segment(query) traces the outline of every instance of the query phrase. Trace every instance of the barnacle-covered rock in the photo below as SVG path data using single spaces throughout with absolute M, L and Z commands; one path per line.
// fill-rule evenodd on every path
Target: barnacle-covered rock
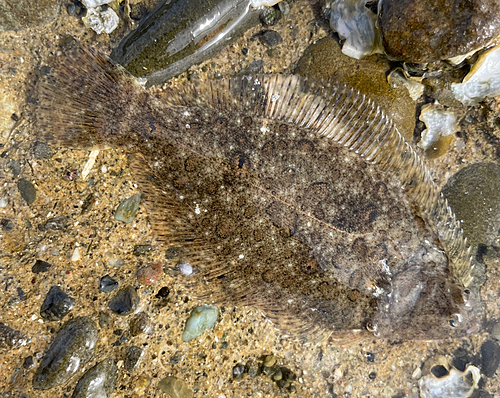
M 461 84 L 452 83 L 451 87 L 453 92 L 458 100 L 465 105 L 474 105 L 480 102 L 486 97 L 494 97 L 500 94 L 500 46 L 496 46 L 491 49 L 481 54 L 478 60 L 473 66 Z
M 471 0 L 467 1 L 447 0 L 382 0 L 379 4 L 378 23 L 386 53 L 392 57 L 406 61 L 420 63 L 442 60 L 466 54 L 474 50 L 478 50 L 486 45 L 500 33 L 500 3 L 495 0 Z

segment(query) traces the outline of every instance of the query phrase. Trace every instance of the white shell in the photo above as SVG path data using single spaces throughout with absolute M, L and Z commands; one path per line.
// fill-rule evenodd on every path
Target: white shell
M 119 22 L 119 18 L 113 9 L 109 7 L 103 10 L 99 7 L 95 8 L 91 8 L 87 9 L 87 13 L 83 20 L 84 24 L 89 28 L 93 29 L 97 34 L 108 33 L 108 34 L 115 30 Z
M 420 145 L 426 150 L 430 148 L 434 143 L 438 141 L 441 136 L 446 136 L 454 133 L 459 130 L 455 114 L 452 112 L 443 110 L 442 106 L 435 104 L 428 104 L 423 106 L 420 114 L 419 119 L 424 122 L 427 128 L 421 133 L 421 138 Z
M 372 54 L 377 52 L 382 53 L 378 46 L 378 36 L 375 24 L 377 16 L 372 11 L 365 7 L 366 0 L 334 0 L 330 5 L 331 12 L 330 17 L 330 24 L 333 30 L 337 32 L 341 38 L 347 39 L 342 48 L 344 54 L 354 58 L 359 59 L 366 55 Z
M 474 105 L 480 102 L 486 97 L 494 97 L 500 94 L 500 46 L 496 46 L 482 54 L 464 79 L 462 83 L 458 84 L 454 83 L 451 88 L 457 99 L 465 105 Z
M 478 386 L 477 384 L 481 378 L 479 369 L 469 364 L 463 373 L 454 368 L 450 370 L 448 375 L 437 379 L 433 374 L 422 377 L 419 382 L 420 392 L 420 396 L 423 398 L 467 398 L 471 396 L 474 391 Z

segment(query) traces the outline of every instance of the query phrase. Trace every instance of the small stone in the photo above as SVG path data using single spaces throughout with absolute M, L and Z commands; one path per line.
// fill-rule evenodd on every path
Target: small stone
M 0 208 L 6 208 L 8 204 L 8 199 L 6 198 L 0 198 Z
M 119 258 L 113 258 L 108 260 L 108 264 L 112 267 L 117 268 L 119 268 L 124 265 L 125 261 L 123 259 Z
M 260 15 L 260 19 L 263 25 L 266 26 L 272 26 L 278 23 L 282 16 L 280 10 L 273 7 L 264 7 L 261 12 Z
M 29 181 L 23 178 L 21 179 L 20 179 L 17 185 L 22 197 L 26 202 L 29 206 L 35 202 L 36 198 L 36 190 L 33 184 Z
M 170 398 L 193 398 L 193 390 L 189 389 L 185 382 L 173 376 L 167 376 L 158 383 L 158 388 L 163 392 L 170 396 Z
M 23 346 L 27 344 L 27 339 L 25 335 L 19 331 L 11 328 L 3 323 L 0 323 L 0 349 L 10 349 L 14 347 Z
M 218 318 L 218 311 L 217 307 L 208 305 L 203 305 L 194 309 L 193 309 L 189 318 L 186 323 L 184 331 L 182 336 L 182 340 L 186 342 L 191 340 L 199 336 L 206 330 L 213 328 Z
M 78 247 L 76 247 L 73 252 L 71 259 L 72 262 L 77 262 L 81 260 L 81 258 L 80 251 Z
M 278 368 L 274 373 L 271 380 L 278 381 L 282 380 L 283 376 L 281 369 Z
M 33 149 L 33 153 L 35 158 L 38 159 L 49 159 L 51 158 L 53 154 L 52 150 L 48 144 L 42 142 L 36 141 L 34 144 Z
M 275 365 L 277 361 L 275 356 L 273 355 L 268 355 L 264 357 L 263 365 L 266 367 L 271 367 Z
M 143 333 L 147 333 L 149 331 L 151 322 L 150 323 L 150 318 L 147 313 L 143 312 L 140 312 L 133 317 L 130 322 L 130 332 L 132 336 L 137 336 Z
M 131 286 L 127 286 L 117 291 L 117 292 L 109 304 L 109 308 L 115 313 L 122 316 L 127 315 L 133 312 L 137 307 L 140 301 L 140 299 L 135 289 Z
M 8 219 L 3 219 L 0 221 L 0 225 L 3 231 L 8 232 L 12 231 L 13 230 L 15 226 L 12 220 Z
M 104 6 L 93 8 L 88 8 L 86 16 L 82 19 L 85 25 L 93 30 L 98 34 L 106 33 L 108 34 L 114 31 L 118 25 L 119 21 L 119 18 L 115 11 L 110 7 Z
M 151 285 L 157 282 L 161 276 L 163 272 L 163 268 L 161 262 L 153 263 L 141 268 L 137 272 L 137 278 L 140 284 L 147 286 Z
M 238 380 L 242 379 L 243 374 L 246 372 L 246 369 L 244 365 L 240 363 L 233 367 L 232 372 L 233 377 Z
M 26 357 L 24 361 L 23 360 L 23 365 L 22 365 L 24 369 L 29 370 L 34 367 L 34 361 L 33 356 L 29 355 L 31 356 Z
M 46 230 L 64 230 L 67 228 L 68 224 L 68 219 L 66 216 L 62 215 L 60 216 L 54 217 L 49 219 L 43 224 L 39 225 L 39 229 L 43 231 Z
M 186 276 L 191 276 L 193 273 L 193 267 L 187 262 L 184 261 L 177 264 L 177 268 L 181 274 L 185 275 Z
M 253 360 L 249 360 L 245 366 L 250 377 L 255 377 L 259 374 L 260 370 L 259 364 L 255 361 Z
M 158 292 L 155 297 L 158 298 L 165 298 L 169 296 L 170 291 L 168 287 L 164 286 Z
M 132 222 L 139 208 L 141 200 L 141 194 L 135 194 L 120 204 L 117 209 L 115 215 L 115 220 L 124 222 L 128 223 Z
M 102 310 L 99 314 L 99 325 L 101 329 L 109 329 L 112 325 L 112 319 L 110 315 L 105 312 L 102 312 Z
M 367 352 L 366 354 L 365 352 L 365 356 L 368 362 L 372 362 L 372 364 L 375 360 L 375 354 L 371 352 Z
M 56 321 L 60 320 L 71 311 L 74 307 L 76 301 L 66 293 L 58 286 L 52 286 L 49 291 L 41 307 L 40 314 L 43 318 L 52 321 Z
M 19 161 L 11 159 L 10 159 L 7 165 L 12 172 L 14 176 L 14 177 L 18 177 L 21 173 L 22 170 Z
M 45 390 L 55 387 L 66 382 L 79 370 L 80 366 L 84 366 L 93 355 L 98 336 L 96 327 L 93 321 L 87 317 L 79 317 L 66 322 L 60 329 L 43 358 L 33 377 L 33 388 Z
M 153 246 L 148 244 L 143 244 L 145 245 L 135 245 L 133 250 L 133 254 L 136 256 L 141 256 L 146 254 L 152 251 L 153 250 Z
M 118 376 L 118 369 L 116 365 L 116 361 L 113 359 L 106 359 L 88 370 L 81 378 L 78 382 L 71 398 L 89 398 L 93 397 L 98 398 L 106 398 L 110 396 L 114 390 Z
M 493 377 L 495 374 L 500 364 L 500 347 L 497 342 L 490 340 L 483 342 L 481 349 L 481 369 L 483 374 L 487 377 Z
M 126 357 L 124 363 L 124 369 L 130 373 L 133 372 L 136 368 L 142 356 L 143 352 L 142 348 L 135 346 L 131 346 L 133 347 L 128 347 Z
M 36 260 L 35 264 L 32 267 L 32 272 L 35 273 L 39 273 L 46 272 L 51 268 L 51 264 L 42 260 Z
M 99 292 L 109 293 L 114 290 L 118 287 L 118 282 L 117 282 L 112 278 L 108 275 L 103 276 L 100 280 Z
M 259 38 L 261 42 L 261 43 L 270 48 L 274 47 L 282 43 L 283 41 L 281 35 L 277 32 L 273 30 L 268 30 L 263 32 L 259 35 Z

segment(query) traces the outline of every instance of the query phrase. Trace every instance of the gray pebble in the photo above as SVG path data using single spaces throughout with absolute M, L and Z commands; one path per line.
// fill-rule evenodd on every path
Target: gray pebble
M 19 331 L 11 328 L 3 323 L 0 323 L 0 349 L 10 349 L 14 347 L 23 346 L 27 344 L 27 339 L 25 335 Z
M 109 329 L 113 323 L 110 315 L 104 312 L 100 312 L 99 315 L 99 325 L 101 329 Z
M 481 349 L 481 369 L 483 374 L 487 377 L 493 377 L 495 374 L 500 364 L 500 347 L 497 342 L 490 340 L 483 342 Z
M 150 318 L 147 313 L 143 312 L 140 312 L 133 317 L 130 322 L 130 332 L 132 336 L 137 336 L 143 333 L 147 333 L 150 328 Z
M 135 245 L 133 250 L 133 254 L 136 256 L 139 256 L 144 255 L 152 251 L 153 250 L 153 246 L 148 244 L 143 244 L 145 245 Z
M 115 215 L 115 220 L 124 222 L 128 223 L 132 222 L 139 208 L 141 200 L 141 194 L 135 194 L 120 204 L 117 209 Z
M 135 346 L 131 346 L 133 347 L 128 347 L 126 357 L 124 363 L 124 369 L 130 373 L 133 372 L 136 368 L 142 356 L 143 352 L 142 348 Z
M 38 141 L 34 143 L 33 150 L 34 157 L 37 159 L 49 159 L 51 158 L 53 154 L 52 150 L 49 145 L 43 142 Z
M 35 202 L 36 198 L 36 190 L 33 184 L 29 181 L 23 178 L 21 179 L 20 179 L 17 185 L 22 197 L 26 202 L 29 206 Z
M 87 371 L 78 382 L 78 383 L 71 398 L 106 398 L 110 396 L 114 390 L 118 376 L 118 369 L 114 359 L 106 359 L 99 363 Z
M 39 273 L 46 272 L 51 268 L 51 264 L 50 264 L 47 262 L 40 260 L 36 260 L 36 261 L 32 268 L 32 272 L 35 273 Z
M 21 173 L 22 170 L 19 161 L 11 159 L 10 159 L 7 165 L 12 172 L 14 176 L 14 177 L 18 177 Z
M 213 328 L 218 318 L 218 311 L 217 307 L 208 305 L 202 305 L 192 310 L 191 314 L 189 318 L 186 323 L 184 331 L 182 336 L 182 340 L 186 342 L 191 340 L 199 336 L 206 330 Z
M 71 311 L 74 307 L 76 301 L 66 293 L 58 286 L 52 286 L 49 291 L 41 307 L 40 314 L 43 318 L 52 321 L 56 321 L 60 320 Z
M 140 299 L 135 289 L 131 286 L 127 286 L 117 291 L 117 292 L 109 304 L 109 308 L 118 315 L 127 315 L 133 312 L 137 307 L 140 301 Z
M 281 35 L 277 32 L 273 30 L 269 30 L 262 32 L 259 36 L 260 41 L 266 46 L 271 48 L 276 46 L 282 43 L 283 41 Z
M 158 383 L 158 388 L 163 392 L 167 394 L 172 398 L 193 398 L 193 390 L 189 389 L 185 382 L 175 377 L 171 376 L 167 376 Z
M 15 226 L 12 220 L 5 218 L 7 219 L 3 219 L 0 221 L 0 225 L 3 231 L 8 232 L 9 232 L 13 230 Z
M 98 336 L 96 327 L 93 321 L 87 317 L 79 317 L 68 321 L 62 326 L 44 356 L 33 378 L 33 388 L 45 390 L 52 388 L 66 382 L 79 370 L 80 366 L 84 366 L 93 355 Z
M 103 276 L 100 280 L 99 292 L 109 293 L 114 290 L 118 287 L 118 282 L 108 275 Z
M 68 219 L 66 216 L 62 215 L 60 216 L 54 217 L 47 220 L 44 224 L 40 224 L 38 229 L 42 231 L 47 230 L 64 230 L 67 228 L 68 224 Z

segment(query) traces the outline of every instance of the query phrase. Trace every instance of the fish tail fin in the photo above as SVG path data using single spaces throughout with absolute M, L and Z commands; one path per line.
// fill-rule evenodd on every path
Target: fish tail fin
M 39 136 L 47 142 L 59 146 L 95 149 L 123 144 L 131 145 L 132 131 L 137 120 L 136 115 L 147 102 L 147 94 L 134 79 L 121 68 L 93 50 L 77 46 L 66 52 L 59 62 L 51 68 L 50 72 L 41 78 L 37 86 L 37 96 L 38 104 L 34 116 Z

